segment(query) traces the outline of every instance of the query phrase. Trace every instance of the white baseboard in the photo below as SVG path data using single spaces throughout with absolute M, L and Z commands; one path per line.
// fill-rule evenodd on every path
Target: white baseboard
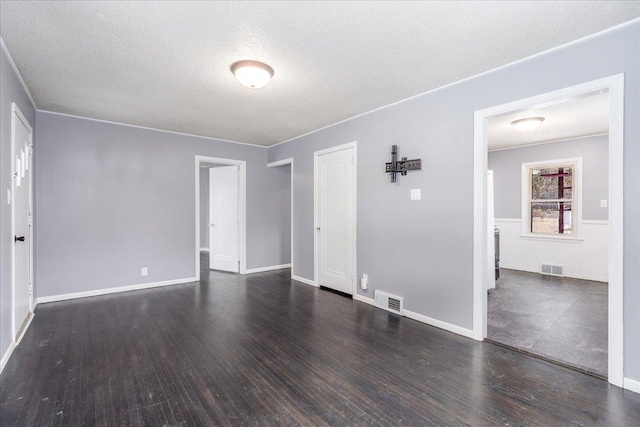
M 624 378 L 623 381 L 623 388 L 630 391 L 637 393 L 640 393 L 640 381 L 635 380 L 628 378 Z
M 209 248 L 201 247 L 200 250 L 202 252 L 210 252 L 210 249 Z
M 370 305 L 375 306 L 375 300 L 371 298 L 364 296 L 360 295 L 356 293 L 356 294 L 353 295 L 353 299 L 356 301 L 362 302 Z
M 425 316 L 405 309 L 403 311 L 403 315 L 414 320 L 452 332 L 473 339 L 473 331 L 465 328 L 442 321 Z
M 609 281 L 605 278 L 592 276 L 587 276 L 577 275 L 566 275 L 562 277 L 582 280 L 602 282 L 606 283 Z M 499 268 L 504 269 L 513 270 L 533 273 L 540 274 L 540 271 L 529 269 L 525 267 L 510 266 L 501 264 Z
M 298 276 L 294 275 L 292 275 L 292 279 L 299 282 L 316 287 L 318 287 L 318 286 L 315 282 L 315 281 Z
M 13 341 L 12 341 L 0 361 L 0 372 L 1 374 L 15 348 L 15 345 Z
M 25 335 L 35 316 L 35 312 L 30 312 L 28 318 L 27 323 L 22 331 L 22 332 L 15 342 L 15 346 L 18 346 Z
M 473 338 L 473 331 L 465 328 L 442 321 L 425 316 L 405 309 L 403 311 L 403 316 L 411 319 L 455 333 L 469 338 Z M 352 299 L 375 306 L 375 300 L 358 294 L 354 294 Z
M 244 274 L 249 274 L 263 272 L 278 270 L 282 269 L 291 268 L 291 264 L 290 263 L 288 264 L 277 265 L 271 266 L 263 267 L 248 269 L 246 269 Z
M 195 277 L 191 277 L 189 278 L 179 279 L 164 281 L 125 286 L 110 288 L 81 292 L 56 295 L 51 296 L 39 297 L 37 300 L 38 303 L 47 303 L 67 300 L 81 298 L 103 295 L 151 288 L 188 283 L 197 281 Z

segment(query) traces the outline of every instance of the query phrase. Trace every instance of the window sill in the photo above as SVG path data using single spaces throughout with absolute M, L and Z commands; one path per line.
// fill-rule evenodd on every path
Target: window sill
M 584 241 L 584 239 L 579 237 L 573 236 L 562 236 L 544 235 L 526 234 L 522 234 L 520 237 L 524 239 L 532 240 L 547 241 L 559 242 L 574 243 L 580 243 Z

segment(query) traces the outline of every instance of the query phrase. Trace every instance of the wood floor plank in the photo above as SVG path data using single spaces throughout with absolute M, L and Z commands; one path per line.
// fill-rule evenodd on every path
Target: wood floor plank
M 0 422 L 1 426 L 82 425 L 108 426 L 209 425 L 297 425 L 310 426 L 331 425 L 394 426 L 398 425 L 471 426 L 519 425 L 538 426 L 575 425 L 640 426 L 640 395 L 609 386 L 605 381 L 488 343 L 481 343 L 386 312 L 341 296 L 291 281 L 287 270 L 243 276 L 203 270 L 201 282 L 41 305 L 32 324 L 0 377 Z

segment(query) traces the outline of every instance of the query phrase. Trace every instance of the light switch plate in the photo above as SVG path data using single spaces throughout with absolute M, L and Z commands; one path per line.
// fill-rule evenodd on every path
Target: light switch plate
M 411 200 L 421 200 L 421 189 L 411 189 Z
M 600 203 L 600 207 L 605 208 L 607 207 L 607 202 L 608 204 L 607 200 L 601 200 Z
M 12 201 L 12 196 L 11 191 L 9 188 L 7 191 L 7 204 L 10 205 Z

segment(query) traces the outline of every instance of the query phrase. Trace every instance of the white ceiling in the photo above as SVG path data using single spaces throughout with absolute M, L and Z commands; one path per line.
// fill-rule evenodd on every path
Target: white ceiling
M 608 133 L 609 123 L 609 94 L 605 92 L 582 97 L 546 107 L 528 109 L 490 118 L 487 124 L 487 134 L 489 150 L 501 149 L 524 145 L 568 139 L 599 134 Z M 511 123 L 516 120 L 527 117 L 545 117 L 544 121 L 537 129 L 527 132 L 518 131 Z
M 377 108 L 511 62 L 616 25 L 640 16 L 640 3 L 607 1 L 573 2 L 129 2 L 1 2 L 0 32 L 37 104 L 39 109 L 262 145 L 277 143 Z M 241 58 L 264 61 L 275 69 L 274 79 L 266 88 L 255 91 L 240 86 L 229 70 L 230 65 Z

